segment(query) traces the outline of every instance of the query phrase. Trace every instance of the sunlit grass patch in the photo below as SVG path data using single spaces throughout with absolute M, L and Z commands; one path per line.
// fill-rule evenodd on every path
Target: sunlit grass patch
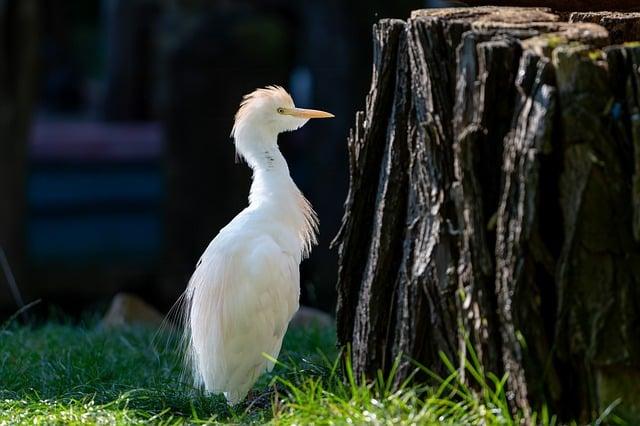
M 461 378 L 459 373 L 443 355 L 442 361 L 449 366 L 450 375 L 445 378 L 438 377 L 428 370 L 416 364 L 414 373 L 432 377 L 430 384 L 416 384 L 412 375 L 405 381 L 397 383 L 396 376 L 400 358 L 396 362 L 389 375 L 379 374 L 375 381 L 356 380 L 349 361 L 342 366 L 336 360 L 329 375 L 313 377 L 296 377 L 294 381 L 279 376 L 276 380 L 287 388 L 288 394 L 274 415 L 283 424 L 330 424 L 340 418 L 347 424 L 366 424 L 475 425 L 514 425 L 520 422 L 519 416 L 512 417 L 504 391 L 506 376 L 500 379 L 493 375 L 486 377 L 470 362 L 467 366 L 467 375 L 472 375 L 473 388 L 469 387 Z M 540 417 L 539 424 L 554 425 L 557 421 L 552 417 Z

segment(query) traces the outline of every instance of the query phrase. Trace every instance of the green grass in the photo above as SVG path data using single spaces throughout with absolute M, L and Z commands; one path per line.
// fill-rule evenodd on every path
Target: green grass
M 343 369 L 337 359 L 333 329 L 290 330 L 286 337 L 280 361 L 272 374 L 263 376 L 257 384 L 250 402 L 230 408 L 220 396 L 207 395 L 181 381 L 181 369 L 175 340 L 154 338 L 155 332 L 137 327 L 108 331 L 89 326 L 49 323 L 41 326 L 10 326 L 0 330 L 0 424 L 192 424 L 211 423 L 256 424 L 269 423 L 286 425 L 301 424 L 445 424 L 514 425 L 520 422 L 509 413 L 503 388 L 505 380 L 484 372 L 474 361 L 467 364 L 467 374 L 476 381 L 473 390 L 462 383 L 453 368 L 448 378 L 433 377 L 431 386 L 402 384 L 393 387 L 394 372 L 367 385 L 358 384 L 349 366 Z M 544 412 L 537 415 L 536 423 L 546 425 L 554 425 L 556 419 Z
M 146 422 L 176 424 L 182 423 L 227 421 L 235 423 L 264 422 L 271 418 L 270 398 L 272 374 L 261 377 L 254 393 L 259 396 L 249 409 L 245 406 L 229 408 L 222 397 L 207 395 L 184 382 L 176 339 L 160 339 L 155 331 L 142 328 L 127 328 L 114 331 L 102 330 L 92 326 L 78 326 L 54 323 L 37 327 L 22 326 L 0 329 L 0 424 L 18 422 L 34 424 L 47 423 L 71 424 L 90 423 L 133 424 Z M 309 372 L 323 361 L 318 351 L 335 356 L 334 329 L 289 331 L 281 359 L 288 359 L 300 366 L 310 365 Z

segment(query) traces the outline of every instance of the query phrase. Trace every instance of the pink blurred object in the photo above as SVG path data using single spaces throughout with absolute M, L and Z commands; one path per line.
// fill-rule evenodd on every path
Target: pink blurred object
M 115 123 L 91 121 L 58 121 L 38 120 L 33 124 L 30 142 L 30 150 L 31 158 L 36 160 L 115 161 L 149 160 L 160 157 L 162 150 L 162 128 L 160 123 L 156 122 L 130 123 Z

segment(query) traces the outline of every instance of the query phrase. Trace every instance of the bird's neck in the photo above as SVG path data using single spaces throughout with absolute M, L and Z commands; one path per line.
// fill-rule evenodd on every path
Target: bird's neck
M 236 148 L 238 153 L 256 173 L 267 171 L 273 171 L 278 173 L 289 174 L 288 166 L 277 145 L 277 133 L 275 133 L 267 127 L 240 126 L 234 135 Z
M 236 145 L 245 149 L 241 153 L 253 171 L 253 179 L 249 197 L 250 209 L 259 209 L 273 220 L 281 223 L 293 233 L 299 240 L 302 255 L 306 255 L 316 241 L 317 225 L 317 217 L 310 204 L 301 193 L 290 176 L 289 169 L 285 159 L 277 145 L 277 135 L 274 135 L 272 140 L 253 141 L 249 144 L 243 144 L 241 140 L 236 140 Z M 251 146 L 252 150 L 247 150 L 246 146 Z
M 258 129 L 247 129 L 243 128 L 238 131 L 235 142 L 238 153 L 243 157 L 254 172 L 254 183 L 257 181 L 285 180 L 290 179 L 288 166 L 284 157 L 279 150 L 277 143 L 277 134 L 265 130 L 261 131 Z
M 280 202 L 284 201 L 293 194 L 299 192 L 290 175 L 288 166 L 284 157 L 276 145 L 270 148 L 266 148 L 254 156 L 250 163 L 253 173 L 253 178 L 249 200 L 252 205 L 263 202 L 272 201 Z M 286 208 L 286 203 L 282 206 Z

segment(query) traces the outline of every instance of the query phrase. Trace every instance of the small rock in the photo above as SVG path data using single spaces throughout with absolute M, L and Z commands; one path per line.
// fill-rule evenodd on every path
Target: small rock
M 320 310 L 311 307 L 301 306 L 298 311 L 294 314 L 290 325 L 294 327 L 301 327 L 305 328 L 312 327 L 331 327 L 333 324 L 333 318 L 328 314 Z
M 163 321 L 163 316 L 153 307 L 140 298 L 134 295 L 126 293 L 117 293 L 114 297 L 108 310 L 101 322 L 100 326 L 107 329 L 127 325 L 141 325 L 152 328 L 157 328 L 161 326 Z

